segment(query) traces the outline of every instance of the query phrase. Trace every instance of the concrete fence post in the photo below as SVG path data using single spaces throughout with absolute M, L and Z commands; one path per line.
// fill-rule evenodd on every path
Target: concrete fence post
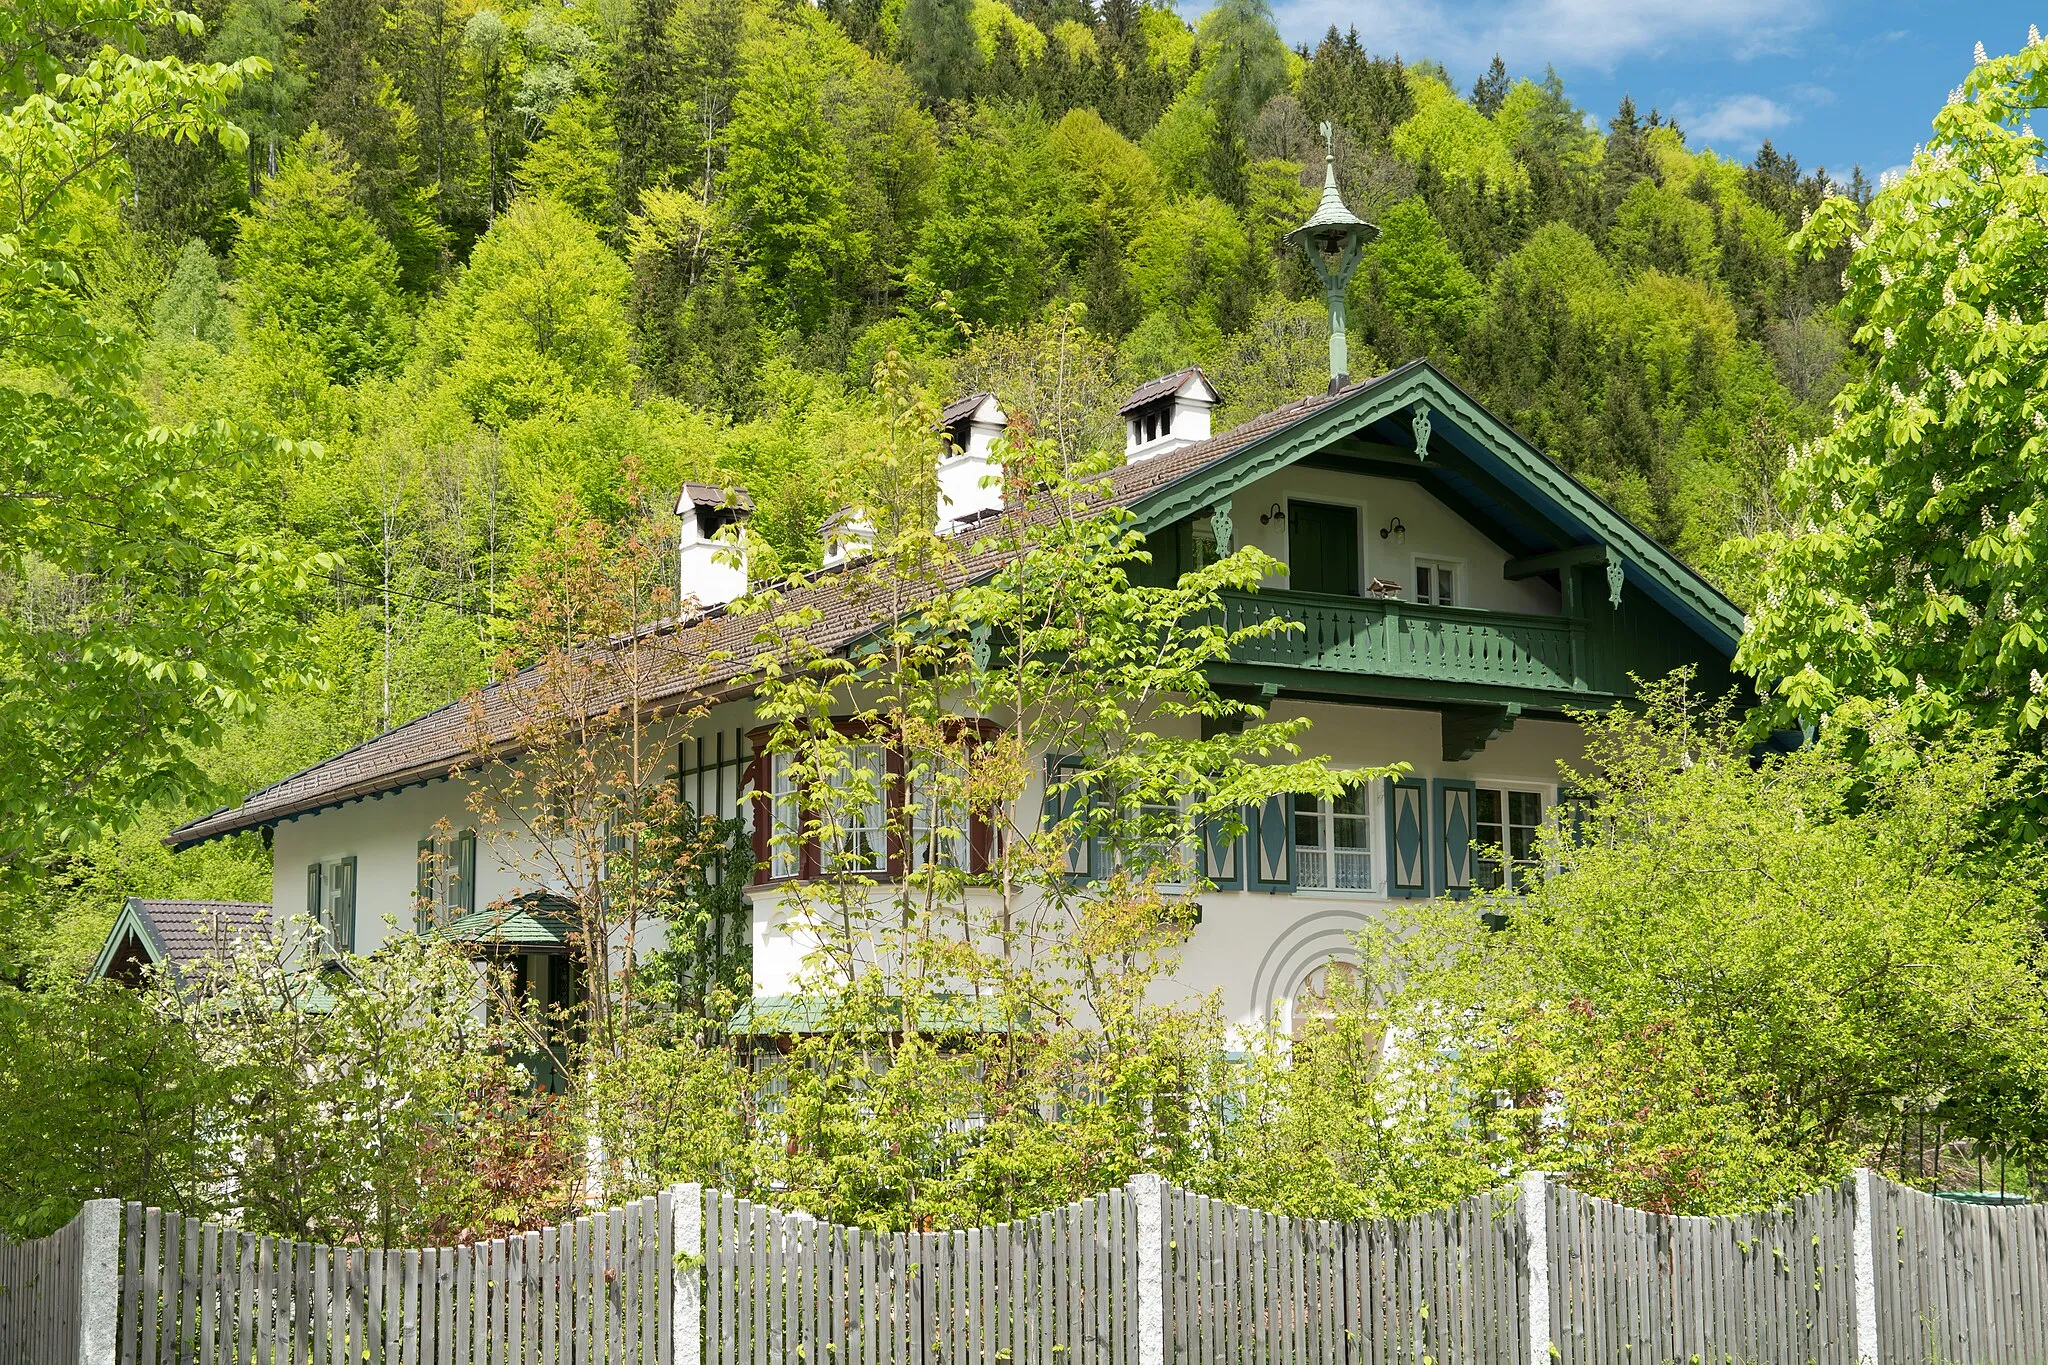
M 681 1186 L 673 1204 L 674 1236 L 678 1262 L 673 1278 L 672 1311 L 673 1350 L 671 1358 L 679 1365 L 702 1365 L 702 1307 L 704 1279 L 708 1272 L 704 1241 L 704 1190 L 701 1184 L 691 1183 Z
M 121 1287 L 120 1261 L 122 1205 L 118 1199 L 86 1200 L 80 1214 L 79 1245 L 77 1365 L 114 1365 L 117 1358 L 117 1332 Z
M 1165 1215 L 1165 1185 L 1158 1175 L 1139 1175 L 1132 1177 L 1126 1189 L 1133 1205 L 1137 1245 L 1137 1272 L 1136 1299 L 1138 1347 L 1137 1365 L 1166 1365 L 1166 1310 L 1165 1277 L 1166 1248 Z
M 1528 1326 L 1529 1365 L 1550 1365 L 1552 1337 L 1550 1285 L 1551 1251 L 1548 1199 L 1549 1176 L 1542 1172 L 1529 1172 L 1522 1176 L 1520 1182 L 1520 1214 L 1529 1273 L 1527 1295 L 1524 1307 Z
M 1857 1168 L 1854 1180 L 1854 1218 L 1852 1238 L 1852 1259 L 1855 1302 L 1855 1341 L 1859 1365 L 1877 1365 L 1879 1357 L 1877 1343 L 1878 1320 L 1876 1291 L 1875 1212 L 1876 1176 L 1867 1168 Z

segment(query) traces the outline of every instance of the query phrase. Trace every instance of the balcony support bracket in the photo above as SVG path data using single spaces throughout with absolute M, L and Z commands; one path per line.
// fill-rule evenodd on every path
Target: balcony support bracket
M 1523 712 L 1522 703 L 1512 702 L 1493 707 L 1452 708 L 1444 711 L 1442 717 L 1442 747 L 1444 760 L 1448 762 L 1466 762 L 1483 750 L 1488 743 L 1513 727 Z

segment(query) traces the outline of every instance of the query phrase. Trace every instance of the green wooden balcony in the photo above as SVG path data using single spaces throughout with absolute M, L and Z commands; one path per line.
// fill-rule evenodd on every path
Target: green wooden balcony
M 1231 653 L 1234 666 L 1259 670 L 1285 670 L 1449 688 L 1466 697 L 1495 688 L 1519 694 L 1587 695 L 1578 628 L 1569 618 L 1420 605 L 1392 599 L 1272 591 L 1253 594 L 1224 594 L 1225 627 L 1235 631 L 1277 617 L 1300 624 L 1298 629 L 1241 643 Z

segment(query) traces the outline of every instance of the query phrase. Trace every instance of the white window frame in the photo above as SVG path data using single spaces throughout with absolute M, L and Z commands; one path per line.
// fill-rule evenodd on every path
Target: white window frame
M 972 818 L 965 801 L 966 771 L 958 765 L 946 761 L 922 781 L 911 782 L 909 843 L 905 862 L 909 871 L 922 871 L 937 865 L 966 873 L 973 867 Z M 929 855 L 936 847 L 942 855 L 936 860 Z M 944 794 L 948 787 L 956 794 L 950 801 Z M 949 828 L 953 831 L 949 837 L 943 833 Z
M 787 752 L 771 752 L 768 756 L 769 780 L 769 874 L 772 879 L 794 878 L 800 874 L 802 866 L 802 811 L 800 786 L 794 774 L 795 756 Z
M 1536 843 L 1538 833 L 1553 818 L 1557 802 L 1556 785 L 1512 779 L 1475 779 L 1473 814 L 1473 888 L 1483 890 L 1506 886 L 1512 893 L 1520 892 L 1524 875 L 1538 866 Z M 1539 802 L 1539 818 L 1534 825 L 1513 824 L 1511 797 L 1515 795 L 1535 796 Z M 1486 794 L 1499 796 L 1501 819 L 1497 825 L 1483 823 L 1481 809 Z M 1531 831 L 1529 856 L 1517 858 L 1512 852 L 1512 831 L 1525 828 Z M 1485 856 L 1482 850 L 1497 843 L 1481 834 L 1482 827 L 1499 828 L 1500 861 Z
M 872 788 L 858 809 L 834 811 L 834 821 L 847 821 L 828 831 L 821 852 L 820 872 L 824 875 L 887 875 L 889 868 L 889 823 L 888 748 L 882 744 L 859 741 L 846 746 L 846 763 L 834 776 L 847 792 L 867 787 L 866 778 L 872 778 Z M 867 861 L 860 861 L 853 851 L 864 841 L 870 853 Z
M 1379 822 L 1379 799 L 1375 794 L 1376 782 L 1364 782 L 1352 788 L 1364 806 L 1360 812 L 1337 813 L 1331 798 L 1316 798 L 1313 816 L 1319 828 L 1319 843 L 1307 846 L 1300 841 L 1301 818 L 1312 814 L 1301 809 L 1302 796 L 1296 793 L 1288 815 L 1294 823 L 1296 890 L 1333 893 L 1351 896 L 1376 894 L 1381 870 Z M 1339 849 L 1335 842 L 1336 822 L 1339 818 L 1362 823 L 1365 843 L 1362 849 Z M 1362 851 L 1365 865 L 1363 880 L 1355 885 L 1339 885 L 1337 861 L 1341 852 L 1355 856 Z M 1304 874 L 1314 859 L 1327 859 L 1328 875 L 1320 882 L 1309 882 Z
M 1410 583 L 1410 600 L 1419 605 L 1461 607 L 1466 605 L 1465 590 L 1468 574 L 1467 563 L 1463 559 L 1438 555 L 1416 555 L 1411 558 Z M 1420 595 L 1421 570 L 1429 569 L 1435 582 L 1440 571 L 1448 569 L 1454 574 L 1451 599 L 1448 603 L 1437 600 L 1437 594 L 1434 590 L 1426 603 Z

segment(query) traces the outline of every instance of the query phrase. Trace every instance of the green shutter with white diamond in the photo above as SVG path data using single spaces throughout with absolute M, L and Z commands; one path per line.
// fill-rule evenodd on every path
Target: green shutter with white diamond
M 1387 779 L 1387 813 L 1389 858 L 1388 895 L 1394 898 L 1426 898 L 1431 892 L 1430 826 L 1427 783 L 1421 778 Z
M 1214 889 L 1240 889 L 1243 884 L 1242 848 L 1244 831 L 1239 827 L 1239 820 L 1219 813 L 1205 817 L 1198 823 L 1203 877 Z
M 1438 894 L 1462 899 L 1470 894 L 1474 876 L 1473 845 L 1475 785 L 1467 780 L 1438 778 L 1432 782 L 1435 834 L 1435 886 Z
M 1282 793 L 1249 808 L 1248 887 L 1253 890 L 1273 892 L 1293 890 L 1295 883 L 1295 849 L 1291 794 Z

